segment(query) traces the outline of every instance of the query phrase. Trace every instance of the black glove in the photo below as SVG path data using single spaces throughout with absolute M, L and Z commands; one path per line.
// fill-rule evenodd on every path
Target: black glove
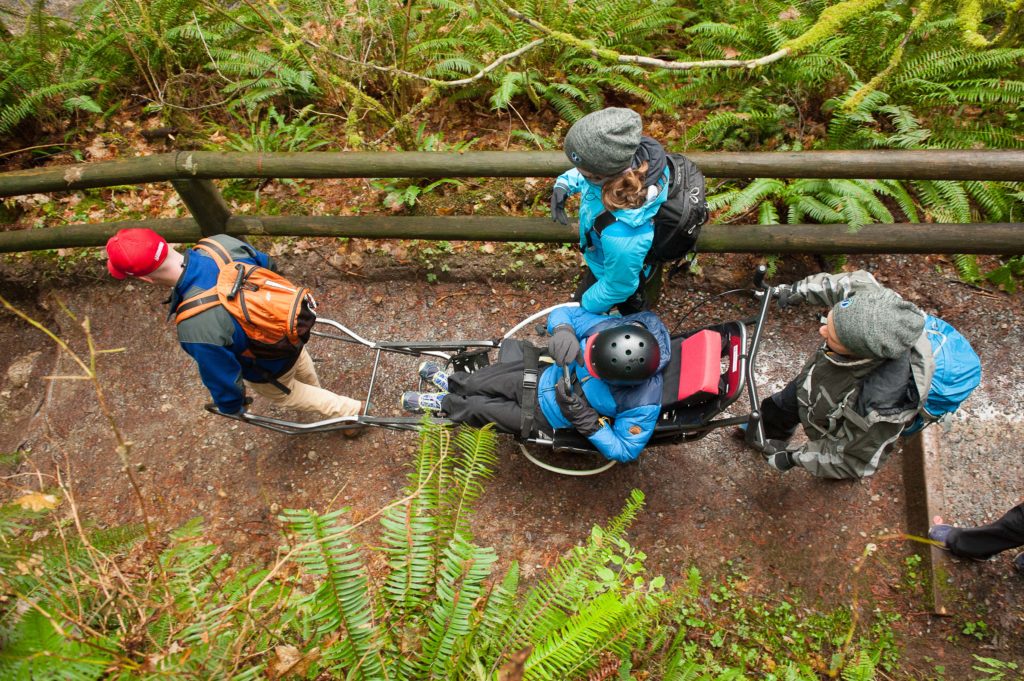
M 786 451 L 788 444 L 786 441 L 779 439 L 765 439 L 763 447 L 759 448 L 759 450 L 762 455 L 766 457 L 770 456 L 779 452 Z M 756 443 L 752 442 L 751 443 L 756 449 L 757 447 Z
M 565 381 L 560 380 L 555 384 L 556 399 L 561 411 L 579 433 L 587 437 L 591 436 L 599 430 L 601 426 L 599 414 L 581 397 L 575 394 L 566 385 Z
M 548 353 L 558 366 L 567 366 L 579 360 L 580 350 L 580 343 L 570 325 L 562 324 L 555 328 L 554 332 L 548 344 Z
M 766 462 L 772 467 L 783 472 L 793 468 L 796 464 L 792 456 L 792 453 L 787 450 L 787 444 L 785 441 L 776 439 L 767 439 L 760 453 L 765 457 Z
M 776 296 L 779 308 L 785 308 L 794 303 L 791 299 L 793 299 L 794 291 L 792 286 L 783 284 L 776 287 Z
M 784 450 L 773 454 L 766 459 L 767 463 L 772 467 L 781 472 L 787 471 L 796 465 L 790 452 Z
M 552 192 L 551 201 L 551 219 L 556 222 L 566 225 L 568 224 L 568 218 L 564 208 L 568 191 L 565 187 L 556 186 Z

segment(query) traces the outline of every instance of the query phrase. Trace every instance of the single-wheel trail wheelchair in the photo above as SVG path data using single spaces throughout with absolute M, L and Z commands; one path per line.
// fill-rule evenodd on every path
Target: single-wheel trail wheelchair
M 700 439 L 715 429 L 749 423 L 748 440 L 759 445 L 765 440 L 760 418 L 755 369 L 758 350 L 771 301 L 779 290 L 764 283 L 766 268 L 762 265 L 755 273 L 752 293 L 759 302 L 759 312 L 750 318 L 709 325 L 671 335 L 671 359 L 664 371 L 662 405 L 659 420 L 647 447 Z M 419 416 L 378 416 L 371 413 L 381 360 L 384 352 L 434 359 L 450 370 L 472 372 L 490 364 L 490 352 L 521 353 L 515 346 L 526 342 L 514 337 L 560 306 L 574 306 L 578 303 L 564 303 L 534 313 L 509 330 L 503 337 L 494 340 L 420 341 L 369 341 L 335 320 L 318 318 L 311 334 L 321 338 L 363 346 L 375 353 L 362 415 L 302 423 L 246 412 L 240 415 L 223 415 L 210 404 L 206 408 L 213 413 L 285 434 L 321 433 L 372 426 L 395 430 L 418 431 L 425 419 Z M 610 469 L 616 462 L 602 458 L 586 438 L 573 429 L 559 429 L 550 437 L 542 433 L 514 434 L 525 457 L 542 468 L 565 475 L 593 475 Z M 750 403 L 750 412 L 732 417 L 723 413 L 745 393 Z M 546 460 L 545 450 L 575 463 L 571 466 L 556 465 Z M 449 419 L 433 417 L 428 422 L 455 425 Z

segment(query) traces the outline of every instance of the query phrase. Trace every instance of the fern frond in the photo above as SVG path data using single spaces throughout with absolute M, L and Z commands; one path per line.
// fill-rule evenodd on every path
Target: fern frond
M 482 596 L 485 581 L 489 576 L 497 557 L 493 550 L 475 547 L 457 535 L 445 551 L 438 575 L 437 596 L 432 607 L 428 624 L 429 633 L 423 643 L 420 659 L 420 667 L 431 674 L 431 678 L 450 679 L 449 668 L 457 644 L 468 636 L 472 629 L 472 617 L 477 600 Z
M 285 510 L 282 515 L 289 531 L 293 533 L 299 548 L 294 559 L 304 573 L 322 579 L 321 585 L 301 602 L 309 610 L 309 621 L 320 634 L 339 631 L 341 637 L 324 651 L 324 658 L 334 663 L 338 669 L 372 678 L 383 677 L 383 664 L 380 654 L 381 634 L 374 620 L 367 573 L 357 547 L 349 538 L 351 527 L 338 522 L 341 510 L 322 515 L 306 510 Z

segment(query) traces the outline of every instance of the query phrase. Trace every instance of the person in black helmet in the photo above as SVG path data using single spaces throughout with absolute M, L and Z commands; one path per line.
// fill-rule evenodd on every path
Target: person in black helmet
M 652 435 L 660 413 L 663 370 L 670 360 L 670 334 L 656 314 L 645 311 L 617 318 L 588 312 L 581 308 L 558 308 L 548 317 L 547 330 L 551 335 L 547 352 L 556 364 L 542 371 L 538 381 L 534 430 L 551 435 L 555 429 L 574 428 L 588 439 L 606 458 L 622 462 L 635 461 Z M 420 366 L 420 376 L 439 392 L 405 392 L 401 407 L 412 413 L 437 413 L 454 421 L 478 427 L 494 422 L 499 431 L 520 435 L 523 414 L 525 362 L 506 360 L 471 373 L 459 372 L 448 376 L 437 363 L 427 361 Z M 572 380 L 571 391 L 562 380 L 567 367 Z

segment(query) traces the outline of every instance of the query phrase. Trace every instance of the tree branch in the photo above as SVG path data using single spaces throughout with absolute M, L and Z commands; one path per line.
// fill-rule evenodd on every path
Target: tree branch
M 511 17 L 524 22 L 560 42 L 586 50 L 596 57 L 621 63 L 629 63 L 669 70 L 684 70 L 722 68 L 744 68 L 751 69 L 777 61 L 791 54 L 791 48 L 783 48 L 771 54 L 748 60 L 734 60 L 730 59 L 687 62 L 671 61 L 636 55 L 625 55 L 609 49 L 601 48 L 588 41 L 577 38 L 567 33 L 554 30 L 510 7 L 504 5 L 504 11 Z

